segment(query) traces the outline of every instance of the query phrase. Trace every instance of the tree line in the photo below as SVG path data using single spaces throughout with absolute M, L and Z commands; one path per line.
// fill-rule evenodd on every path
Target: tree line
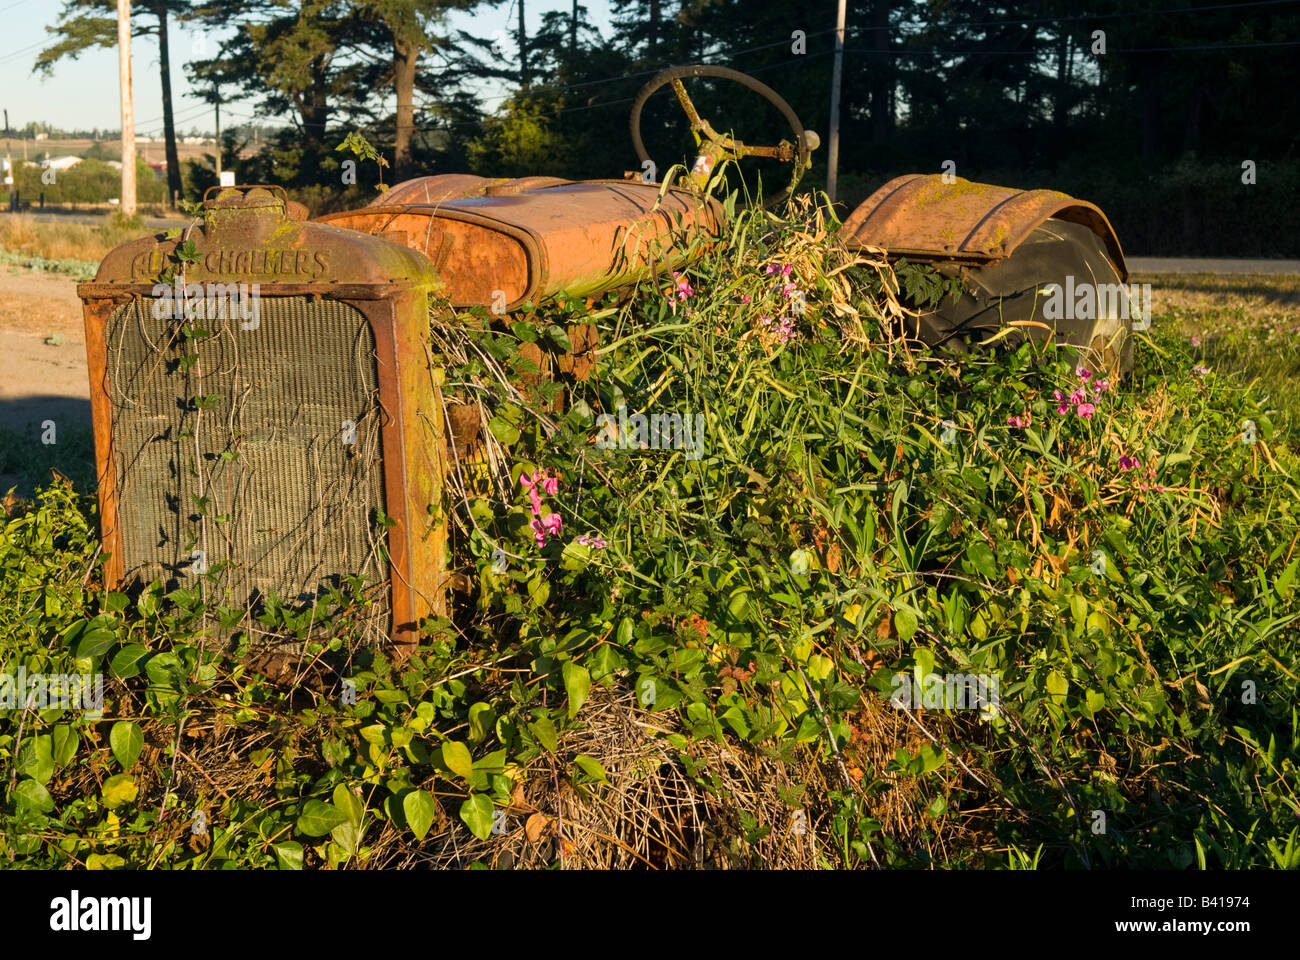
M 601 31 L 577 1 L 545 12 L 537 30 L 524 29 L 532 0 L 339 0 L 141 0 L 134 6 L 133 33 L 157 38 L 170 190 L 186 190 L 176 158 L 171 71 L 179 66 L 210 104 L 240 104 L 284 126 L 255 157 L 239 160 L 240 131 L 228 130 L 225 147 L 243 179 L 267 179 L 308 191 L 318 206 L 349 203 L 335 147 L 346 131 L 360 129 L 390 160 L 393 180 L 421 173 L 469 171 L 497 175 L 616 176 L 636 165 L 625 121 L 632 96 L 659 67 L 688 62 L 721 63 L 757 76 L 788 99 L 809 129 L 827 134 L 835 0 L 793 5 L 783 0 L 613 0 L 610 28 Z M 1279 173 L 1255 195 L 1295 187 L 1297 130 L 1285 103 L 1300 74 L 1300 0 L 1042 0 L 1036 3 L 990 3 L 973 0 L 865 0 L 849 4 L 843 71 L 841 194 L 858 201 L 888 177 L 913 170 L 937 172 L 950 160 L 959 177 L 1110 192 L 1119 203 L 1125 187 L 1157 176 L 1183 208 L 1198 179 L 1226 177 L 1246 159 Z M 114 44 L 113 0 L 66 0 L 35 68 L 46 71 L 88 47 Z M 723 86 L 699 92 L 701 110 L 747 139 L 771 137 L 762 108 Z M 493 35 L 451 28 L 450 13 L 511 12 L 511 29 Z M 178 21 L 213 38 L 198 49 L 173 51 L 167 29 Z M 664 124 L 673 109 L 668 95 L 647 122 Z M 1274 193 L 1261 211 L 1295 198 Z M 816 164 L 807 182 L 818 185 L 825 169 Z M 1222 184 L 1224 203 L 1239 183 Z

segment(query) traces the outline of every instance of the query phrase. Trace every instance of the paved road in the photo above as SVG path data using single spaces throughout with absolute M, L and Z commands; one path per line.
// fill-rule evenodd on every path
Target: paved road
M 1126 257 L 1126 264 L 1131 272 L 1150 273 L 1200 273 L 1223 274 L 1300 274 L 1300 260 L 1244 259 L 1176 258 Z

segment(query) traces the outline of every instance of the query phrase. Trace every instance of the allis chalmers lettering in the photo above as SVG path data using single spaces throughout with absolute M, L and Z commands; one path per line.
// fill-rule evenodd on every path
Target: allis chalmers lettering
M 211 275 L 262 276 L 292 275 L 315 279 L 328 270 L 328 254 L 322 251 L 261 249 L 237 250 L 227 248 L 209 251 L 200 261 L 206 273 Z M 165 266 L 164 250 L 157 248 L 149 253 L 136 257 L 132 264 L 132 273 L 135 278 L 142 279 L 158 275 Z

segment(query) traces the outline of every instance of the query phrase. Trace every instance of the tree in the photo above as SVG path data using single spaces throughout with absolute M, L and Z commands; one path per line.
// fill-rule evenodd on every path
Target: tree
M 394 130 L 394 175 L 400 180 L 412 175 L 412 144 L 414 129 L 414 97 L 419 59 L 423 54 L 447 45 L 449 40 L 440 34 L 446 25 L 446 14 L 452 10 L 469 10 L 482 0 L 366 0 L 358 5 L 362 15 L 377 21 L 391 49 L 392 81 L 396 99 Z
M 57 62 L 65 57 L 76 59 L 84 50 L 96 47 L 112 47 L 117 45 L 116 0 L 65 0 L 57 23 L 45 29 L 58 39 L 38 55 L 33 71 L 49 76 Z M 145 16 L 133 16 L 132 36 L 156 36 L 159 44 L 159 69 L 163 108 L 164 130 L 169 196 L 181 193 L 182 185 L 176 138 L 170 70 L 169 17 L 182 18 L 190 12 L 191 0 L 137 0 L 136 12 Z

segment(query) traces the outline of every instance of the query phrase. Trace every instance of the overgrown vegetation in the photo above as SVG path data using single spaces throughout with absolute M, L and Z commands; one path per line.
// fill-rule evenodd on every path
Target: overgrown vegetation
M 235 613 L 204 604 L 202 583 L 110 593 L 100 588 L 95 507 L 87 489 L 56 481 L 32 501 L 9 500 L 0 538 L 0 645 L 5 673 L 106 673 L 103 713 L 9 710 L 0 719 L 4 857 L 15 867 L 616 866 L 1297 867 L 1297 844 L 1297 456 L 1272 400 L 1254 384 L 1210 367 L 1166 314 L 1140 339 L 1137 370 L 1122 383 L 1082 366 L 1069 350 L 1031 344 L 954 362 L 896 339 L 897 281 L 886 264 L 847 254 L 810 208 L 783 220 L 741 213 L 729 238 L 687 271 L 603 300 L 519 311 L 503 324 L 479 310 L 433 326 L 449 414 L 466 446 L 451 475 L 456 618 L 426 622 L 418 653 L 404 661 L 348 643 L 357 583 L 300 612 L 270 604 L 254 626 L 303 641 L 293 657 L 262 655 Z M 957 710 L 934 677 L 997 677 L 997 703 Z M 680 415 L 691 442 L 636 431 L 635 414 Z M 901 675 L 934 700 L 895 710 Z M 918 297 L 943 292 L 915 266 L 906 272 Z M 603 413 L 632 429 L 616 437 L 597 426 Z M 481 401 L 479 425 L 456 411 Z

